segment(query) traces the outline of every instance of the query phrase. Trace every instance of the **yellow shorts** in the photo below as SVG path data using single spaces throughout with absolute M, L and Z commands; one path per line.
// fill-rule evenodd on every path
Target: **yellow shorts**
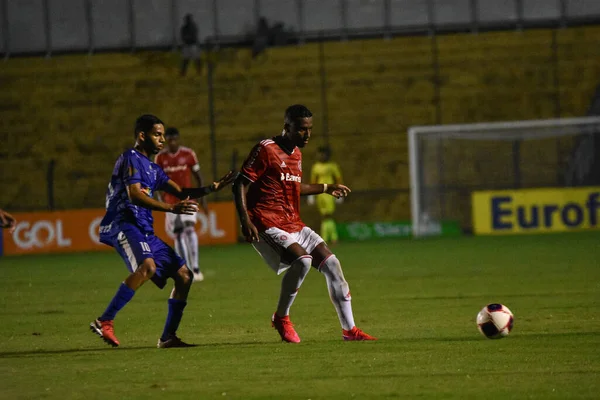
M 334 213 L 336 204 L 335 203 L 335 198 L 328 194 L 321 194 L 316 196 L 316 203 L 318 211 L 322 215 L 330 215 Z

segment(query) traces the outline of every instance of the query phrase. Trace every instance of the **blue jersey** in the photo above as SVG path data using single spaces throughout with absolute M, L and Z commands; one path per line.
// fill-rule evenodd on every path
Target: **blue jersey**
M 124 224 L 132 224 L 137 226 L 142 234 L 150 235 L 154 233 L 152 213 L 150 209 L 132 204 L 127 193 L 127 186 L 136 183 L 140 183 L 143 192 L 151 198 L 155 190 L 160 190 L 168 182 L 169 178 L 160 167 L 135 149 L 131 149 L 121 154 L 115 165 L 106 195 L 106 213 L 100 224 L 100 242 L 113 246 L 115 236 L 116 237 Z

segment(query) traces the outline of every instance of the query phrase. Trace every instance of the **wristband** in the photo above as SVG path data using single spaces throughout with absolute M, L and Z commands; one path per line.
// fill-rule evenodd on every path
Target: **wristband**
M 325 193 L 327 192 L 328 184 L 324 183 L 323 186 L 323 192 L 321 193 Z

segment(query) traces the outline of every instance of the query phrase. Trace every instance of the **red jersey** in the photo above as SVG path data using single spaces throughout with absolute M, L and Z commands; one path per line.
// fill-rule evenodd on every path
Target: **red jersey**
M 169 178 L 183 188 L 188 188 L 192 187 L 192 171 L 199 171 L 200 167 L 195 153 L 192 149 L 182 146 L 180 146 L 176 153 L 172 153 L 165 149 L 158 153 L 154 162 L 162 168 Z M 168 193 L 164 193 L 165 203 L 174 204 L 181 200 L 176 197 Z
M 252 222 L 260 232 L 272 227 L 276 227 L 291 233 L 300 231 L 305 225 L 300 218 L 300 188 L 302 176 L 302 155 L 300 149 L 296 147 L 290 154 L 279 145 L 276 138 L 263 140 L 253 148 L 249 156 L 242 166 L 241 173 L 253 183 L 249 187 L 246 200 L 248 212 Z

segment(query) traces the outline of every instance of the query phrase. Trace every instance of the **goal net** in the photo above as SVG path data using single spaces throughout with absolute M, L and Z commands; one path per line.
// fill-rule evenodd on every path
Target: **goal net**
M 439 234 L 442 221 L 457 221 L 465 232 L 472 231 L 471 196 L 472 191 L 575 186 L 598 184 L 598 151 L 600 147 L 600 117 L 577 118 L 455 125 L 421 126 L 411 127 L 408 132 L 411 191 L 411 211 L 414 236 Z

